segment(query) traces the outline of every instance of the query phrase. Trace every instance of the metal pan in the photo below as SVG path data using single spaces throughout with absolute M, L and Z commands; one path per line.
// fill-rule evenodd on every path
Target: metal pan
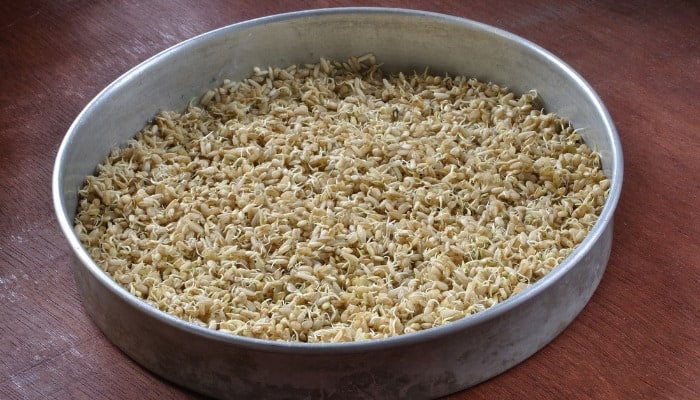
M 557 336 L 578 314 L 591 297 L 604 272 L 611 248 L 613 216 L 622 185 L 623 163 L 619 138 L 608 112 L 592 88 L 566 64 L 542 48 L 508 32 L 462 18 L 417 11 L 376 8 L 342 8 L 299 12 L 262 18 L 232 25 L 190 39 L 153 57 L 120 77 L 87 105 L 69 129 L 57 155 L 53 179 L 53 198 L 58 220 L 74 256 L 74 276 L 86 310 L 106 336 L 136 362 L 168 380 L 201 393 L 222 398 L 326 398 L 411 399 L 434 398 L 461 390 L 498 375 L 529 357 Z M 589 145 L 601 153 L 604 170 L 612 183 L 608 200 L 596 225 L 578 248 L 546 277 L 512 298 L 471 317 L 420 332 L 374 341 L 328 344 L 274 342 L 234 336 L 194 326 L 154 309 L 117 285 L 90 259 L 73 230 L 79 188 L 113 147 L 123 144 L 162 109 L 183 109 L 188 102 L 226 78 L 239 79 L 249 75 L 254 66 L 279 66 L 316 61 L 319 57 L 342 59 L 372 51 L 388 70 L 422 70 L 428 65 L 432 72 L 468 75 L 507 86 L 517 93 L 536 88 L 546 109 L 567 116 Z

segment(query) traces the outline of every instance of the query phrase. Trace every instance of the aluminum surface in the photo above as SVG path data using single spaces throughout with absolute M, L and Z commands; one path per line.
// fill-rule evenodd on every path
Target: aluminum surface
M 243 398 L 406 399 L 434 398 L 458 391 L 493 377 L 526 359 L 557 336 L 578 314 L 593 294 L 604 272 L 611 251 L 613 214 L 620 194 L 623 172 L 621 146 L 613 122 L 597 94 L 575 71 L 547 51 L 515 35 L 472 21 L 439 14 L 393 9 L 351 8 L 308 11 L 273 16 L 240 23 L 193 38 L 153 57 L 120 77 L 89 103 L 70 128 L 58 152 L 52 184 L 54 204 L 60 225 L 75 257 L 74 276 L 86 310 L 105 335 L 136 362 L 172 382 L 215 397 Z M 278 66 L 315 61 L 320 57 L 339 59 L 372 51 L 388 70 L 422 70 L 428 65 L 432 72 L 462 74 L 505 85 L 519 93 L 536 88 L 546 108 L 568 117 L 587 142 L 601 153 L 604 170 L 612 182 L 609 199 L 597 224 L 578 249 L 550 274 L 517 296 L 478 314 L 438 328 L 392 338 L 363 342 L 331 344 L 282 343 L 232 336 L 191 325 L 159 311 L 130 295 L 101 271 L 84 250 L 72 228 L 77 205 L 77 191 L 110 149 L 126 142 L 162 109 L 183 109 L 187 103 L 226 78 L 237 79 L 250 75 L 253 66 Z

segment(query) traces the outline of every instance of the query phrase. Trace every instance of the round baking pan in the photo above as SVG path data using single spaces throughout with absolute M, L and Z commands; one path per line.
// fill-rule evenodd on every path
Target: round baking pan
M 376 8 L 342 8 L 298 12 L 261 18 L 224 27 L 183 42 L 138 65 L 103 90 L 81 112 L 68 131 L 58 153 L 52 182 L 54 203 L 59 222 L 74 256 L 74 276 L 87 312 L 109 340 L 139 364 L 170 381 L 206 395 L 222 398 L 422 399 L 438 397 L 461 390 L 498 375 L 529 357 L 557 336 L 574 319 L 592 296 L 605 270 L 611 248 L 613 216 L 622 185 L 623 167 L 619 138 L 606 108 L 589 84 L 569 66 L 543 48 L 508 32 L 463 18 L 411 10 Z M 439 327 L 385 339 L 340 343 L 306 343 L 269 341 L 237 336 L 199 327 L 164 313 L 126 292 L 87 255 L 73 229 L 80 187 L 113 147 L 123 145 L 161 110 L 185 108 L 188 102 L 225 80 L 246 78 L 255 66 L 284 66 L 318 61 L 319 57 L 342 59 L 372 52 L 387 71 L 425 71 L 464 75 L 496 83 L 521 94 L 535 88 L 545 109 L 567 117 L 589 146 L 600 153 L 604 171 L 611 181 L 609 197 L 595 226 L 576 250 L 548 275 L 517 295 L 480 313 Z

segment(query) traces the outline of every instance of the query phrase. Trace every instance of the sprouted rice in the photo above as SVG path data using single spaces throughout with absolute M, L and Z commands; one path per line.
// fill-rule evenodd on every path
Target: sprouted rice
M 321 59 L 318 63 L 277 68 L 255 68 L 251 76 L 240 81 L 227 80 L 191 103 L 184 112 L 163 111 L 124 147 L 114 149 L 81 190 L 75 228 L 88 253 L 119 285 L 158 309 L 195 324 L 234 334 L 270 340 L 313 342 L 339 342 L 388 337 L 431 328 L 472 315 L 516 295 L 556 267 L 587 236 L 605 202 L 610 181 L 602 173 L 599 157 L 564 118 L 541 110 L 535 90 L 519 96 L 501 86 L 462 76 L 386 73 L 370 54 L 340 62 Z

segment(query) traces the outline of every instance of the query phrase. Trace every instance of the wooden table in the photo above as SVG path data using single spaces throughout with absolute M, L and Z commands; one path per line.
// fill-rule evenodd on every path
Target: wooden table
M 429 10 L 470 18 L 502 28 L 536 42 L 559 56 L 584 76 L 603 98 L 619 130 L 625 155 L 625 185 L 616 216 L 614 245 L 608 269 L 593 299 L 564 333 L 530 359 L 502 375 L 469 390 L 451 395 L 449 399 L 558 399 L 563 398 L 700 399 L 700 213 L 700 117 L 700 4 L 696 1 L 597 1 L 523 0 L 482 2 L 391 0 L 381 5 Z M 196 1 L 49 1 L 0 2 L 0 320 L 0 399 L 51 398 L 117 399 L 146 398 L 186 399 L 198 397 L 145 371 L 109 343 L 84 312 L 73 281 L 66 242 L 59 231 L 52 206 L 50 182 L 55 153 L 71 121 L 98 91 L 136 64 L 178 42 L 217 27 L 270 14 L 320 7 L 377 4 L 369 1 Z

